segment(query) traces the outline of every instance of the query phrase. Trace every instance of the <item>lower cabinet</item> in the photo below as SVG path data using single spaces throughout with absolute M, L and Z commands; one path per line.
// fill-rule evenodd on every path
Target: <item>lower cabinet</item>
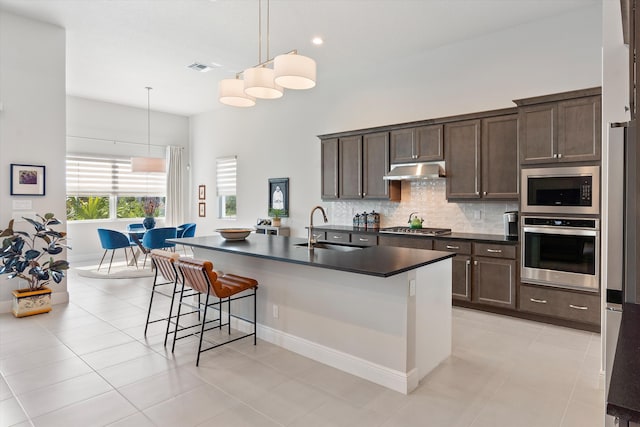
M 452 295 L 453 299 L 468 301 L 471 301 L 471 256 L 467 255 L 456 255 L 452 261 Z
M 391 235 L 380 234 L 378 237 L 378 244 L 384 246 L 393 246 L 409 248 L 420 249 L 426 249 L 430 250 L 433 249 L 433 240 L 431 239 L 420 237 L 414 237 L 416 238 Z
M 514 309 L 516 308 L 516 294 L 517 264 L 515 260 L 511 259 L 507 259 L 484 257 L 474 257 L 473 264 L 473 275 L 474 277 L 472 295 L 472 301 L 484 304 Z
M 569 320 L 592 324 L 600 324 L 600 296 L 597 294 L 587 294 L 563 289 L 524 284 L 520 284 L 519 303 L 520 311 L 534 313 Z

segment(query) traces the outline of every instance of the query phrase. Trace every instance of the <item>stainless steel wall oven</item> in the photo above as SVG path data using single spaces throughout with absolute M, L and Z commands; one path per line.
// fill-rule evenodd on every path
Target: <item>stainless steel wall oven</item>
M 526 213 L 570 215 L 575 214 L 598 215 L 600 208 L 599 184 L 600 180 L 599 173 L 599 166 L 573 166 L 571 167 L 534 168 L 521 170 L 521 212 Z
M 522 221 L 523 239 L 521 278 L 523 282 L 596 292 L 599 290 L 599 272 L 600 242 L 599 220 L 591 218 L 559 218 L 524 216 Z

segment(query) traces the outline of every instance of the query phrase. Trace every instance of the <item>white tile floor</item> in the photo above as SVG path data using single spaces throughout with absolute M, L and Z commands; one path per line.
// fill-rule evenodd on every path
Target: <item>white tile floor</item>
M 7 314 L 0 315 L 0 426 L 258 426 L 448 426 L 494 427 L 499 426 L 581 427 L 602 426 L 604 413 L 603 378 L 599 373 L 600 337 L 595 334 L 462 309 L 453 309 L 453 355 L 420 383 L 419 388 L 407 397 L 259 340 L 256 347 L 247 339 L 204 354 L 196 368 L 193 342 L 179 341 L 174 356 L 163 347 L 163 325 L 155 324 L 145 340 L 143 333 L 151 279 L 104 280 L 81 278 L 71 270 L 68 282 L 71 303 L 55 306 L 51 313 L 18 320 Z

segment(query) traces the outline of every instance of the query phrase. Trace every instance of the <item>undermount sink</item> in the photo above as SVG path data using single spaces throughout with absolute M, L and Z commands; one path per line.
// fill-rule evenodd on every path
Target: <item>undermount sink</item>
M 321 242 L 322 243 L 316 243 L 313 245 L 313 249 L 333 250 L 335 251 L 348 252 L 360 250 L 364 249 L 363 247 L 357 246 L 342 245 L 340 244 L 325 243 Z M 296 247 L 304 249 L 308 249 L 308 245 L 305 241 L 305 243 L 295 244 Z

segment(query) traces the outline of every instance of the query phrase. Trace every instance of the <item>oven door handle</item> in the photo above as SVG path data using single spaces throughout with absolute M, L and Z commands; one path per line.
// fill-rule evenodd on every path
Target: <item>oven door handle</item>
M 553 234 L 559 235 L 582 236 L 591 236 L 596 237 L 598 234 L 598 230 L 590 229 L 574 228 L 552 227 L 523 227 L 523 232 L 526 233 Z

